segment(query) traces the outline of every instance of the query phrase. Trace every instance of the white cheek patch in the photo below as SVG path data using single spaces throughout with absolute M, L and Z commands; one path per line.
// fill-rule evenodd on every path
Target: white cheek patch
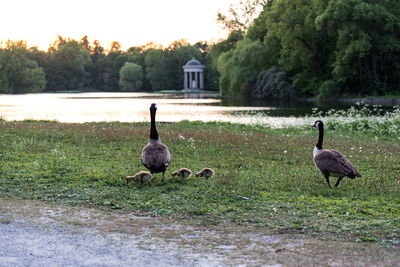
M 315 157 L 319 150 L 317 147 L 314 147 L 313 153 L 313 157 Z

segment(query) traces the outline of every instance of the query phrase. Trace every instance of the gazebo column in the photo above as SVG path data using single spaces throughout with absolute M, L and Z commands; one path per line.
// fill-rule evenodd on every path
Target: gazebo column
M 198 87 L 198 76 L 199 72 L 196 71 L 195 74 L 195 89 L 199 88 Z
M 187 75 L 189 74 L 185 71 L 184 72 L 184 88 L 185 90 L 188 89 L 187 83 L 188 83 Z
M 188 86 L 187 84 L 189 90 L 190 88 L 191 90 L 191 83 L 190 85 L 191 81 L 191 73 L 189 70 L 187 74 L 188 76 Z
M 191 72 L 189 72 L 189 89 L 193 89 L 193 73 Z
M 204 72 L 202 72 L 204 71 L 200 72 L 200 89 L 204 89 Z

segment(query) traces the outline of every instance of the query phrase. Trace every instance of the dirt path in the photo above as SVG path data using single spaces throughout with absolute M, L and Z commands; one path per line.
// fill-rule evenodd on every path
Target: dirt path
M 221 225 L 210 228 L 178 222 L 163 218 L 140 217 L 118 212 L 111 212 L 79 207 L 68 207 L 48 205 L 40 202 L 9 200 L 0 198 L 0 266 L 179 266 L 325 266 L 400 266 L 400 251 L 396 248 L 385 248 L 375 244 L 332 241 L 323 241 L 303 236 L 286 234 L 277 235 L 267 230 L 239 227 L 231 225 Z

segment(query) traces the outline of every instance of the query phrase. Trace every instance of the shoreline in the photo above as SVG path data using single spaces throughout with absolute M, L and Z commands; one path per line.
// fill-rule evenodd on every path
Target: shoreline
M 373 97 L 375 98 L 365 97 L 361 97 L 359 98 L 340 98 L 329 100 L 319 100 L 319 102 L 324 103 L 333 102 L 347 104 L 355 104 L 359 103 L 366 104 L 378 105 L 391 106 L 400 105 L 400 98 L 397 97 L 393 98 L 379 98 Z M 318 102 L 318 101 L 315 97 L 313 98 L 300 98 L 294 101 Z
M 174 90 L 146 91 L 127 92 L 121 91 L 115 91 L 110 92 L 106 91 L 75 90 L 61 91 L 46 91 L 34 93 L 24 93 L 27 94 L 57 94 L 64 93 L 62 94 L 87 93 L 105 93 L 109 94 L 116 93 L 136 93 L 159 94 L 208 94 L 215 95 L 221 98 L 243 98 L 239 96 L 221 96 L 219 91 L 212 91 L 196 89 L 196 90 L 183 90 Z M 305 97 L 293 98 L 289 101 L 293 101 L 320 102 L 339 102 L 348 104 L 349 103 L 355 103 L 360 102 L 368 104 L 383 104 L 387 105 L 391 104 L 396 105 L 400 105 L 400 96 L 392 97 L 384 97 L 386 96 L 378 97 L 367 96 L 363 97 L 359 97 L 339 98 L 331 99 L 317 100 L 316 97 Z M 267 101 L 271 100 L 284 101 L 289 100 L 284 98 L 248 98 L 255 100 L 265 100 Z M 0 94 L 0 96 L 9 95 L 24 95 L 22 94 Z

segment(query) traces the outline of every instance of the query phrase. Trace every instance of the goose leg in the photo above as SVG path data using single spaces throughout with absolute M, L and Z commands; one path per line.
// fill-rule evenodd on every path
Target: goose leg
M 165 170 L 163 173 L 162 182 L 166 181 L 165 180 Z
M 328 185 L 330 189 L 331 187 L 329 179 L 329 175 L 325 175 L 326 180 L 328 184 Z
M 335 185 L 333 186 L 337 187 L 344 176 L 340 177 L 339 177 Z

